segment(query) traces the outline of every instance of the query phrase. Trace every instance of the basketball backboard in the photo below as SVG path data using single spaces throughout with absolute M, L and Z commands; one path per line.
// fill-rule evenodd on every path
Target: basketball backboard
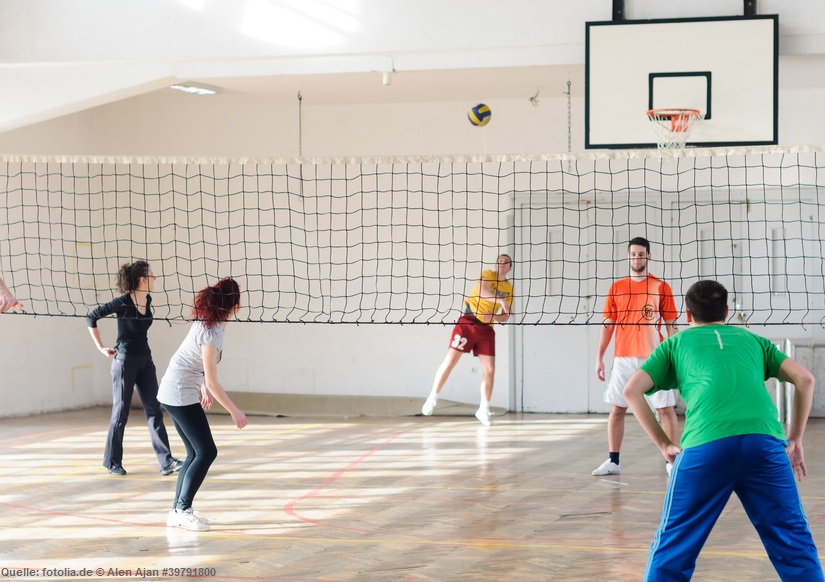
M 730 17 L 586 23 L 585 120 L 585 148 L 656 148 L 656 136 L 645 112 L 650 109 L 669 108 L 698 109 L 705 117 L 692 128 L 687 145 L 705 147 L 778 144 L 778 15 Z

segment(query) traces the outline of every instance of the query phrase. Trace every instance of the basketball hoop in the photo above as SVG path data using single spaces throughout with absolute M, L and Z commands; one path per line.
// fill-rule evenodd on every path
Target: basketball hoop
M 663 149 L 679 149 L 684 148 L 692 127 L 696 121 L 703 119 L 703 115 L 699 110 L 678 108 L 648 109 L 647 115 L 657 135 L 658 148 Z

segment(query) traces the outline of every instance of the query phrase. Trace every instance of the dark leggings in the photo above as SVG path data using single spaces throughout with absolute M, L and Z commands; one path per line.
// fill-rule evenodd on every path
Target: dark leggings
M 113 406 L 104 454 L 103 465 L 108 468 L 122 466 L 124 432 L 129 416 L 133 392 L 137 388 L 149 429 L 150 438 L 161 469 L 168 467 L 172 461 L 167 432 L 164 424 L 161 406 L 157 399 L 158 389 L 156 369 L 151 356 L 126 356 L 118 355 L 113 361 L 111 367 L 113 391 Z
M 186 406 L 163 405 L 172 419 L 176 429 L 186 448 L 187 456 L 179 472 L 175 497 L 173 508 L 183 510 L 190 508 L 197 493 L 204 480 L 211 465 L 217 457 L 217 448 L 214 442 L 206 415 L 200 403 Z

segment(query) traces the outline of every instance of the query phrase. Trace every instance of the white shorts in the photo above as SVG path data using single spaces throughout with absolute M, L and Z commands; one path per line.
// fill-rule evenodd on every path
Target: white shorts
M 614 359 L 607 386 L 604 396 L 604 402 L 627 409 L 628 405 L 623 395 L 623 389 L 632 376 L 647 358 L 619 357 Z M 652 408 L 657 409 L 675 406 L 676 400 L 673 390 L 660 391 L 650 396 L 645 396 Z

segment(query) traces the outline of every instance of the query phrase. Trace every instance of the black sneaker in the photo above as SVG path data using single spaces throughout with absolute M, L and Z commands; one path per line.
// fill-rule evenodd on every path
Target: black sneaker
M 127 473 L 123 467 L 119 465 L 116 466 L 107 468 L 107 472 L 111 475 L 120 476 L 125 476 Z
M 180 470 L 183 464 L 183 462 L 173 457 L 168 467 L 159 470 L 162 476 L 167 476 Z

